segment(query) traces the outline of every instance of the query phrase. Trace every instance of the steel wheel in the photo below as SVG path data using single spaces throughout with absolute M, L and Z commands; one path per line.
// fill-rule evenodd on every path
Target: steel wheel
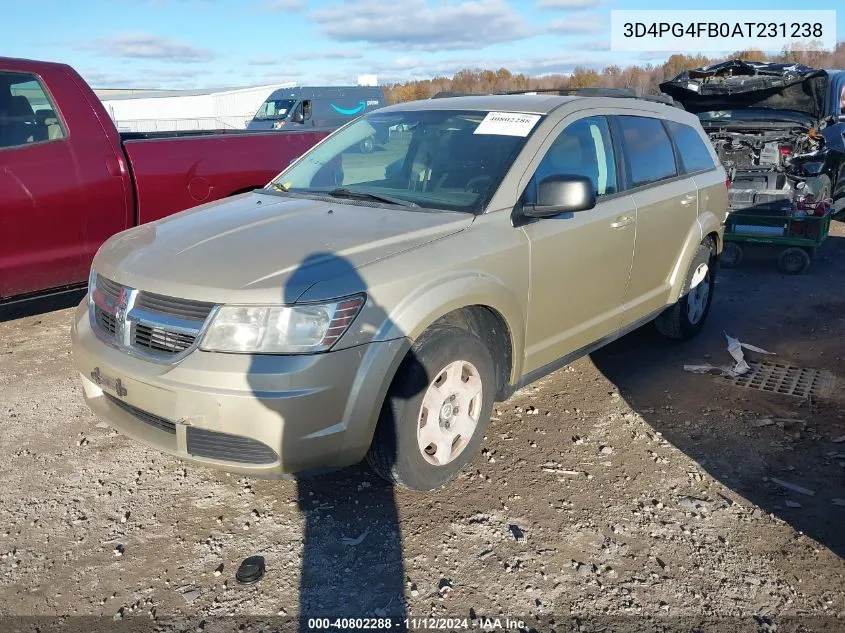
M 701 263 L 695 270 L 691 283 L 691 289 L 688 296 L 687 305 L 687 316 L 690 324 L 695 325 L 699 322 L 704 315 L 707 307 L 711 288 L 709 266 L 705 263 Z
M 465 449 L 475 433 L 481 412 L 483 397 L 482 381 L 477 368 L 471 362 L 460 360 L 448 364 L 432 381 L 424 395 L 418 419 L 417 438 L 418 447 L 424 459 L 432 465 L 443 466 L 455 460 Z

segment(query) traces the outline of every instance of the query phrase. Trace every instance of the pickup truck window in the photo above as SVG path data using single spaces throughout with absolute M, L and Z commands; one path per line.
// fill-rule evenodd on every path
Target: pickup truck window
M 617 179 L 613 146 L 606 117 L 597 116 L 581 119 L 567 126 L 555 140 L 543 158 L 525 191 L 525 204 L 535 204 L 538 183 L 550 175 L 574 175 L 588 177 L 592 180 L 597 197 L 617 193 Z
M 632 187 L 640 186 L 677 176 L 677 170 L 672 145 L 661 120 L 655 118 L 635 116 L 618 116 L 622 131 L 622 140 L 629 167 Z
M 33 74 L 13 72 L 0 72 L 0 148 L 12 148 L 52 140 L 62 139 L 66 137 L 66 132 L 49 97 L 38 79 Z
M 448 111 L 434 110 L 369 114 L 335 133 L 279 175 L 264 191 L 270 193 L 283 191 L 308 195 L 342 195 L 346 197 L 376 195 L 410 207 L 455 210 L 477 213 L 482 211 L 531 133 L 542 119 L 541 115 L 503 114 L 505 124 L 486 111 Z
M 691 173 L 715 168 L 713 159 L 698 131 L 690 126 L 673 121 L 667 120 L 667 126 L 678 150 L 678 156 L 680 164 L 684 173 Z

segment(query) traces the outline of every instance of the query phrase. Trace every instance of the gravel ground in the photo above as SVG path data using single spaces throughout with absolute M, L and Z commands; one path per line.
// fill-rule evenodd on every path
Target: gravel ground
M 617 622 L 617 629 L 645 622 L 675 630 L 689 622 L 730 622 L 729 630 L 788 630 L 814 622 L 827 630 L 845 630 L 845 529 L 845 441 L 845 411 L 838 387 L 824 397 L 801 399 L 740 388 L 720 378 L 683 372 L 684 363 L 728 363 L 723 331 L 776 353 L 778 361 L 845 376 L 845 344 L 840 334 L 845 315 L 845 230 L 838 223 L 819 258 L 804 276 L 782 277 L 770 256 L 721 273 L 710 321 L 702 337 L 681 346 L 665 341 L 647 327 L 525 389 L 497 407 L 481 453 L 454 484 L 433 495 L 389 489 L 362 466 L 300 482 L 249 480 L 186 464 L 116 434 L 87 411 L 71 363 L 68 339 L 70 308 L 0 321 L 0 616 L 104 616 L 92 622 L 205 621 L 189 630 L 213 627 L 217 616 L 286 616 L 293 631 L 298 617 L 392 615 L 521 618 L 525 630 L 564 630 L 561 623 Z M 268 572 L 255 586 L 238 586 L 233 575 L 242 558 L 263 554 Z

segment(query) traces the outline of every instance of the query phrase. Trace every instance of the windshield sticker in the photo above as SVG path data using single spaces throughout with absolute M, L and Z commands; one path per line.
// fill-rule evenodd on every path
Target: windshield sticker
M 475 130 L 474 134 L 500 135 L 526 137 L 540 119 L 540 115 L 500 112 L 489 112 Z

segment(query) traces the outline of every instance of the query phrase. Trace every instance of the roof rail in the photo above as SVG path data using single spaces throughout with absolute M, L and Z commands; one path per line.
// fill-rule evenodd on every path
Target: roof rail
M 448 98 L 453 97 L 474 96 L 478 96 L 471 93 L 459 92 L 445 91 L 441 91 L 432 96 L 431 99 Z
M 545 88 L 530 90 L 510 91 L 503 94 L 552 94 L 564 96 L 632 98 L 656 102 L 681 108 L 682 106 L 671 97 L 665 94 L 652 94 L 642 93 L 629 88 L 610 88 L 586 87 L 584 88 Z

